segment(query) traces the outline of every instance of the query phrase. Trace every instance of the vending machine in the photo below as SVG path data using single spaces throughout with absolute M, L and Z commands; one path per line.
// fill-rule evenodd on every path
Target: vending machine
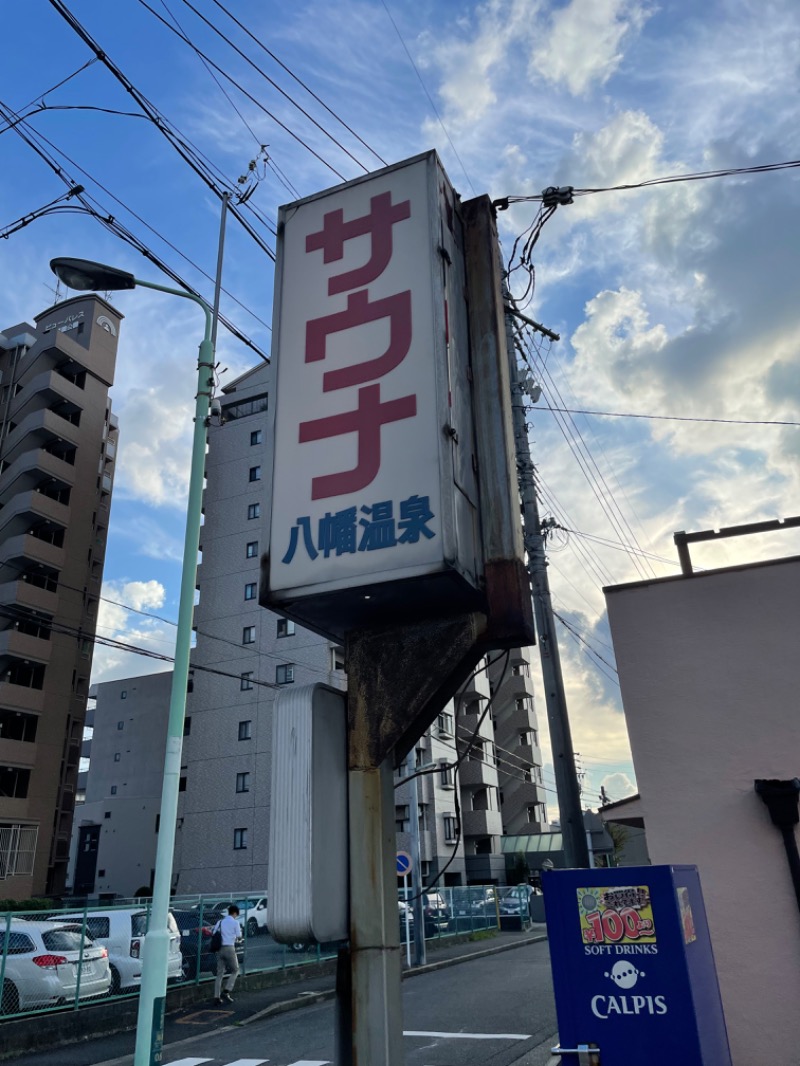
M 559 1031 L 558 1053 L 564 1066 L 732 1066 L 708 926 L 698 874 L 695 866 L 647 866 L 637 867 L 554 870 L 543 873 L 542 879 Z

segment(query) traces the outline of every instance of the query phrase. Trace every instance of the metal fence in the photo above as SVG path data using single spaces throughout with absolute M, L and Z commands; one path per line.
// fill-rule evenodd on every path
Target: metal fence
M 0 916 L 0 1014 L 4 1018 L 61 1010 L 76 1010 L 101 1000 L 137 996 L 150 914 L 150 900 L 127 900 L 48 910 L 6 912 Z M 214 981 L 218 957 L 209 948 L 215 923 L 226 914 L 230 903 L 238 904 L 242 936 L 237 948 L 241 974 L 280 970 L 335 957 L 340 944 L 297 943 L 288 945 L 277 943 L 269 933 L 266 894 L 234 893 L 226 895 L 173 897 L 169 916 L 170 946 L 167 983 L 174 985 Z M 498 928 L 500 915 L 497 897 L 492 887 L 438 888 L 422 894 L 425 935 L 428 940 Z M 406 913 L 401 890 L 398 914 L 400 940 L 406 939 Z

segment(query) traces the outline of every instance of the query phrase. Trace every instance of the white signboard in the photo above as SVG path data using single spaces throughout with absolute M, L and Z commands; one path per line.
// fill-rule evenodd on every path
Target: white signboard
M 281 240 L 275 302 L 274 386 L 271 405 L 273 454 L 267 600 L 274 605 L 313 595 L 460 568 L 458 540 L 467 542 L 469 561 L 461 570 L 475 570 L 475 528 L 465 529 L 463 501 L 454 502 L 457 431 L 447 432 L 453 398 L 454 357 L 449 348 L 447 244 L 455 240 L 447 228 L 448 211 L 452 222 L 453 194 L 433 152 L 281 210 Z

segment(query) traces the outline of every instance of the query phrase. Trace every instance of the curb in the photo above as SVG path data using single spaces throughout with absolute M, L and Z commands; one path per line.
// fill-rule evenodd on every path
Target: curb
M 334 999 L 336 994 L 335 987 L 328 990 L 313 992 L 273 1004 L 235 1023 L 213 1030 L 214 1035 L 219 1035 L 269 1017 L 291 1012 L 305 1007 Z M 402 973 L 402 980 L 439 970 L 475 959 L 486 957 L 549 939 L 545 932 L 510 943 L 498 945 L 475 952 L 409 969 Z M 167 1045 L 162 1050 L 166 1052 L 181 1048 L 205 1038 L 209 1035 L 207 1031 Z M 132 1062 L 132 1053 L 113 1059 L 91 1064 L 91 1066 L 129 1066 Z M 560 1059 L 552 1059 L 548 1066 L 559 1066 Z

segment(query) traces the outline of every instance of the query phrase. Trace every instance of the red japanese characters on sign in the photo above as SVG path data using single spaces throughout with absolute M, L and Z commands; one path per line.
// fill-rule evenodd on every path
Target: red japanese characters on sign
M 274 358 L 275 381 L 271 397 L 273 461 L 269 534 L 269 590 L 277 603 L 283 594 L 294 602 L 298 597 L 447 570 L 458 558 L 455 530 L 456 495 L 453 436 L 445 437 L 441 429 L 455 419 L 452 403 L 453 352 L 445 320 L 451 264 L 459 255 L 452 225 L 454 194 L 433 152 L 281 209 L 278 271 L 276 277 Z M 470 468 L 460 479 L 462 499 L 472 508 Z

